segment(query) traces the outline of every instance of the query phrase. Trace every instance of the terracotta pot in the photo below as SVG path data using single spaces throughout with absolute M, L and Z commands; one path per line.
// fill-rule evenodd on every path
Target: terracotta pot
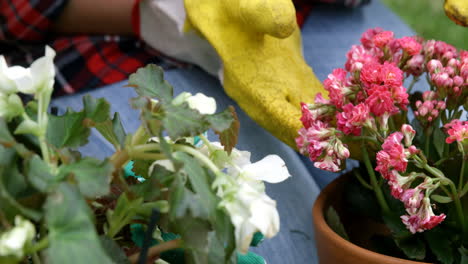
M 354 233 L 359 235 L 357 237 L 350 234 L 354 241 L 357 240 L 360 245 L 365 246 L 373 234 L 380 233 L 388 233 L 385 227 L 368 219 L 361 218 L 357 219 L 353 216 L 343 215 L 343 200 L 344 188 L 350 176 L 351 175 L 343 175 L 331 183 L 321 192 L 316 201 L 313 208 L 313 217 L 315 232 L 315 236 L 319 260 L 320 264 L 422 264 L 425 262 L 416 262 L 388 256 L 374 252 L 352 243 L 344 239 L 334 232 L 328 225 L 325 220 L 324 215 L 325 210 L 329 208 L 329 206 L 333 206 L 344 222 L 345 227 L 352 229 L 357 229 Z M 347 229 L 347 232 L 354 232 Z

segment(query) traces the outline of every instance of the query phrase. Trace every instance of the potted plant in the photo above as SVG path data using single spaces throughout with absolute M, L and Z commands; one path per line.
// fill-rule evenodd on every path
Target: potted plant
M 245 254 L 256 232 L 260 232 L 266 237 L 273 237 L 279 230 L 279 218 L 275 202 L 266 195 L 263 181 L 279 182 L 290 176 L 284 162 L 274 154 L 254 163 L 250 162 L 250 152 L 234 149 L 238 137 L 239 123 L 232 107 L 216 114 L 215 100 L 200 94 L 192 95 L 185 92 L 173 98 L 173 88 L 164 80 L 162 70 L 153 64 L 141 69 L 129 77 L 129 86 L 133 87 L 139 96 L 131 100 L 133 107 L 140 110 L 141 125 L 133 134 L 125 132 L 117 112 L 111 117 L 110 105 L 106 100 L 84 96 L 82 111 L 68 110 L 63 116 L 48 113 L 54 79 L 53 50 L 47 47 L 45 56 L 35 61 L 30 68 L 9 67 L 0 56 L 0 263 L 144 263 L 158 259 L 176 259 L 174 263 L 237 263 L 237 252 Z M 97 160 L 75 150 L 86 143 L 91 129 L 95 129 L 114 146 L 116 152 L 105 160 Z M 203 133 L 212 128 L 219 136 L 220 143 L 210 142 Z M 20 94 L 32 95 L 32 99 L 25 105 L 20 98 Z M 130 160 L 134 168 L 126 172 Z
M 346 261 L 358 259 L 367 263 L 407 263 L 403 259 L 443 263 L 468 263 L 468 124 L 466 113 L 468 109 L 468 52 L 459 50 L 444 42 L 411 37 L 395 38 L 394 33 L 377 28 L 366 31 L 362 36 L 360 45 L 354 45 L 347 54 L 345 69 L 335 69 L 323 83 L 330 99 L 317 95 L 314 103 L 302 105 L 302 120 L 303 125 L 296 140 L 300 152 L 310 157 L 316 167 L 325 170 L 337 172 L 344 168 L 346 159 L 351 156 L 361 160 L 361 166 L 353 172 L 354 176 L 339 180 L 327 188 L 319 197 L 314 208 L 314 218 L 321 263 L 364 263 Z M 420 79 L 427 80 L 426 91 L 413 89 Z M 376 253 L 355 246 L 358 245 L 385 254 L 376 259 Z M 330 232 L 330 226 L 344 238 Z M 362 235 L 369 232 L 368 237 L 362 241 Z M 386 257 L 384 255 L 397 256 L 401 259 Z M 323 219 L 328 219 L 328 225 L 324 225 Z M 345 251 L 351 255 L 339 255 Z M 340 216 L 344 225 L 340 224 Z

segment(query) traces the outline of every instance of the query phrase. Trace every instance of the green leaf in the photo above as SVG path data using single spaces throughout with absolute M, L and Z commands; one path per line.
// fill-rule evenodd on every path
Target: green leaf
M 450 197 L 439 195 L 431 195 L 431 197 L 430 198 L 435 201 L 439 203 L 449 203 L 453 201 L 454 200 Z
M 187 216 L 173 222 L 171 226 L 175 233 L 179 234 L 184 242 L 184 247 L 186 259 L 186 263 L 209 263 L 208 259 L 209 255 L 209 244 L 208 237 L 210 232 L 212 231 L 209 223 L 205 220 L 197 218 L 191 216 Z
M 95 229 L 92 217 L 92 212 L 77 189 L 67 183 L 61 183 L 55 192 L 48 197 L 45 206 L 46 220 L 49 230 L 49 237 L 50 245 L 46 252 L 48 263 L 55 264 L 69 263 L 72 262 L 78 264 L 100 263 L 105 264 L 113 262 L 107 255 L 102 246 Z
M 77 181 L 79 190 L 85 197 L 90 198 L 95 198 L 107 195 L 110 191 L 110 184 L 114 168 L 113 164 L 108 161 L 100 161 L 96 159 L 90 158 L 84 158 L 75 163 L 67 165 L 63 165 L 60 169 L 59 173 L 62 177 L 61 178 L 69 175 L 73 175 L 74 179 Z
M 51 169 L 48 164 L 41 159 L 37 154 L 33 158 L 28 161 L 28 171 L 27 176 L 29 181 L 33 187 L 42 192 L 47 192 L 51 190 L 58 182 L 59 178 L 52 173 Z
M 201 114 L 196 111 L 189 108 L 187 103 L 183 103 L 182 105 L 176 106 L 169 104 L 164 107 L 165 114 L 162 121 L 163 125 L 171 139 L 176 140 L 181 137 L 190 137 L 198 135 L 202 133 L 208 129 L 208 124 Z
M 72 148 L 76 148 L 80 146 L 84 145 L 88 142 L 88 138 L 90 134 L 90 129 L 84 126 L 83 122 L 86 116 L 84 112 L 74 112 L 69 109 L 64 115 L 60 116 L 49 116 L 49 120 L 47 132 L 47 142 L 53 145 L 58 148 L 68 147 Z
M 230 115 L 231 122 L 229 127 L 225 128 L 227 123 L 228 122 L 222 122 L 220 121 L 215 125 L 212 120 L 210 122 L 211 126 L 215 132 L 215 133 L 219 135 L 221 145 L 223 145 L 226 152 L 230 154 L 235 145 L 237 144 L 240 125 L 237 115 L 233 106 L 229 106 L 225 111 L 221 113 L 224 116 Z
M 468 264 L 468 249 L 467 249 L 462 246 L 462 247 L 458 249 L 459 252 L 461 256 L 461 259 L 460 264 Z
M 96 99 L 94 98 L 90 95 L 85 95 L 83 98 L 84 111 L 86 116 L 86 118 L 91 119 L 93 122 L 98 123 L 105 122 L 105 121 L 110 119 L 110 105 L 104 98 Z
M 126 136 L 126 133 L 121 122 L 120 115 L 116 112 L 112 120 L 107 120 L 101 123 L 96 123 L 95 127 L 100 133 L 103 137 L 107 139 L 114 147 L 117 150 L 121 149 L 124 145 Z
M 234 121 L 235 121 L 231 107 L 230 107 L 221 112 L 216 114 L 210 115 L 205 117 L 209 123 L 211 128 L 216 131 L 223 131 L 229 129 Z
M 24 176 L 19 170 L 16 164 L 11 164 L 10 168 L 9 168 L 7 173 L 8 175 L 4 180 L 5 187 L 9 194 L 17 199 L 20 198 L 20 195 L 24 195 L 28 190 L 28 185 Z
M 200 195 L 194 193 L 179 182 L 176 187 L 173 188 L 169 201 L 171 210 L 169 213 L 172 220 L 181 219 L 189 215 L 197 218 L 204 219 L 208 219 L 209 212 L 207 208 L 203 206 Z
M 424 235 L 427 241 L 432 252 L 442 264 L 452 264 L 454 261 L 454 257 L 450 237 L 440 228 L 435 228 L 424 232 Z
M 433 144 L 440 158 L 444 157 L 443 156 L 444 148 L 446 144 L 445 141 L 446 136 L 444 132 L 439 128 L 435 128 L 433 134 Z
M 152 160 L 134 160 L 132 171 L 136 174 L 135 175 L 148 179 L 149 178 L 148 171 L 150 167 L 154 161 Z
M 145 201 L 153 201 L 159 199 L 161 195 L 160 189 L 164 186 L 169 186 L 174 178 L 175 173 L 167 170 L 163 166 L 156 165 L 153 169 L 152 175 L 143 182 L 131 186 L 132 191 L 137 194 L 141 197 L 143 197 Z
M 390 214 L 382 214 L 382 218 L 384 221 L 386 225 L 392 232 L 394 237 L 398 239 L 402 239 L 407 238 L 412 236 L 411 232 L 410 232 L 402 222 L 400 217 L 397 215 L 392 213 Z
M 426 247 L 423 241 L 417 236 L 414 235 L 403 239 L 395 239 L 395 241 L 398 246 L 405 254 L 405 255 L 411 259 L 419 260 L 423 260 L 425 258 L 426 254 Z
M 2 118 L 0 116 L 0 144 L 7 146 L 9 145 L 13 145 L 15 141 L 8 128 L 6 121 Z
M 141 68 L 134 74 L 130 75 L 129 80 L 129 85 L 135 88 L 138 95 L 148 97 L 155 97 L 164 102 L 171 102 L 173 94 L 173 89 L 171 85 L 164 80 L 164 76 L 163 69 L 159 66 L 152 64 L 148 64 L 145 68 Z
M 101 245 L 106 252 L 108 256 L 112 259 L 113 263 L 118 264 L 130 264 L 130 262 L 125 253 L 119 246 L 116 242 L 107 236 L 103 235 L 99 237 Z
M 327 209 L 325 216 L 326 221 L 330 228 L 337 234 L 343 238 L 348 241 L 350 241 L 345 229 L 336 210 L 331 206 Z
M 122 228 L 130 223 L 137 213 L 137 209 L 141 206 L 143 202 L 143 198 L 133 199 L 135 200 L 129 200 L 126 193 L 122 193 L 118 199 L 117 204 L 114 210 L 107 210 L 107 220 L 109 224 L 109 228 L 107 233 L 109 237 L 113 238 Z
M 203 207 L 208 210 L 208 214 L 209 214 L 212 220 L 215 215 L 218 201 L 217 196 L 213 193 L 209 179 L 206 170 L 202 168 L 198 162 L 192 157 L 185 153 L 181 152 L 174 153 L 175 160 L 176 159 L 183 162 L 183 166 L 184 170 L 187 174 L 193 189 L 199 196 Z

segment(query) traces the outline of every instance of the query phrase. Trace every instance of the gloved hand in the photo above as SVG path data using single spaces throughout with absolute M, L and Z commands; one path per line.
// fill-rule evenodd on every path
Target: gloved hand
M 207 56 L 211 56 L 209 46 L 214 49 L 222 62 L 223 68 L 220 78 L 227 94 L 234 99 L 245 112 L 258 123 L 284 142 L 295 148 L 294 140 L 301 125 L 299 119 L 301 115 L 300 102 L 313 102 L 316 93 L 324 91 L 321 84 L 303 58 L 302 52 L 300 31 L 296 23 L 295 10 L 291 0 L 185 0 L 186 15 L 173 15 L 170 2 L 174 3 L 183 0 L 142 0 L 140 6 L 141 38 L 160 51 L 177 58 L 197 64 L 209 72 L 216 73 L 216 65 L 207 63 Z M 145 17 L 153 17 L 148 8 L 143 8 L 144 3 L 156 10 L 168 11 L 165 24 L 161 20 L 156 24 L 147 25 Z M 179 25 L 173 29 L 179 32 L 168 39 L 159 31 L 161 25 Z M 211 45 L 201 45 L 199 39 L 192 42 L 187 36 L 195 37 L 199 33 Z M 181 27 L 181 18 L 186 18 L 185 24 Z M 193 54 L 203 54 L 195 59 Z M 193 31 L 187 31 L 189 23 Z M 166 39 L 168 45 L 160 45 Z M 174 52 L 175 47 L 182 47 Z M 178 46 L 177 42 L 185 42 Z M 163 32 L 172 32 L 170 29 Z M 160 41 L 155 41 L 156 36 Z M 158 16 L 164 20 L 164 16 Z
M 468 27 L 468 1 L 464 0 L 445 0 L 444 8 L 447 16 L 451 19 L 456 23 L 463 26 Z

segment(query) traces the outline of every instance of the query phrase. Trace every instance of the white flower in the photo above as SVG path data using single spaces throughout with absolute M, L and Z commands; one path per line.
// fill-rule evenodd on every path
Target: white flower
M 227 174 L 220 174 L 213 185 L 217 189 L 217 194 L 222 199 L 221 206 L 225 208 L 228 213 L 235 228 L 235 233 L 237 249 L 242 253 L 246 253 L 250 245 L 253 235 L 259 230 L 265 237 L 270 238 L 278 233 L 280 225 L 279 215 L 276 209 L 276 202 L 269 197 L 265 192 L 264 181 L 275 183 L 281 182 L 291 176 L 289 173 L 284 161 L 277 155 L 270 155 L 255 163 L 251 163 L 250 158 L 250 152 L 233 149 L 230 155 L 222 155 L 223 149 L 219 142 L 214 142 L 209 146 L 204 146 L 200 151 L 212 159 L 221 170 L 226 169 Z
M 30 94 L 34 94 L 46 91 L 51 92 L 53 88 L 55 73 L 55 67 L 53 61 L 55 55 L 55 51 L 46 45 L 45 56 L 42 57 L 33 62 L 30 68 L 26 68 L 19 66 L 15 66 L 6 68 L 6 63 L 0 59 L 0 71 L 4 74 L 0 78 L 0 85 L 4 85 L 4 90 L 14 91 L 17 90 L 23 93 Z M 14 86 L 11 85 L 13 82 Z
M 20 97 L 16 94 L 15 93 L 11 94 L 4 94 L 0 93 L 0 117 L 2 117 L 6 119 L 10 119 L 14 117 L 18 116 L 22 114 L 24 110 L 22 102 Z
M 197 93 L 196 95 L 191 95 L 193 94 L 186 92 L 184 92 L 175 97 L 172 104 L 177 105 L 184 103 L 182 102 L 187 102 L 190 108 L 196 110 L 201 114 L 213 114 L 216 112 L 216 108 L 217 108 L 215 99 L 211 97 L 208 97 L 201 93 Z
M 34 225 L 28 220 L 24 219 L 20 216 L 15 216 L 15 227 L 8 231 L 0 235 L 0 256 L 14 256 L 19 259 L 24 257 L 24 253 L 23 251 L 26 245 L 30 243 L 35 238 L 36 232 Z
M 216 102 L 214 98 L 205 96 L 205 95 L 201 93 L 197 93 L 197 94 L 186 99 L 187 103 L 188 103 L 190 108 L 197 110 L 202 114 L 214 114 L 216 111 Z
M 5 59 L 3 55 L 1 56 L 0 57 L 0 94 L 7 94 L 16 93 L 17 89 L 15 84 L 11 79 L 12 72 L 8 66 Z

